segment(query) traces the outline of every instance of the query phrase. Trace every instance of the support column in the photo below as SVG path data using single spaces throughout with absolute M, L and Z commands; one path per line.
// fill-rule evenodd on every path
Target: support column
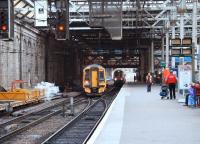
M 149 47 L 148 52 L 148 72 L 151 72 L 151 47 Z
M 176 10 L 174 9 L 172 9 L 171 12 L 171 21 L 170 19 L 171 23 L 170 25 L 172 26 L 172 39 L 175 39 L 175 28 L 177 16 Z M 176 5 L 175 1 L 172 1 L 174 7 L 175 5 L 176 7 Z
M 182 4 L 180 15 L 181 16 L 180 19 L 180 36 L 181 42 L 183 40 L 184 36 L 184 8 Z M 181 65 L 185 64 L 184 63 L 184 58 L 180 57 L 179 58 L 179 64 Z M 183 1 L 182 2 L 183 4 Z M 181 63 L 182 63 L 183 64 L 181 64 Z
M 175 57 L 171 57 L 171 67 L 174 68 L 175 68 Z M 175 39 L 175 26 L 173 24 L 172 29 L 172 39 Z
M 172 32 L 172 39 L 175 39 L 175 32 L 176 18 L 176 10 L 172 9 L 174 10 L 171 10 L 172 16 L 171 22 Z M 174 68 L 175 68 L 175 57 L 171 57 L 171 67 Z M 173 6 L 175 6 L 176 5 L 174 1 L 171 2 L 173 2 Z
M 180 13 L 179 11 L 181 17 L 180 18 L 180 39 L 182 40 L 184 37 L 184 14 L 186 7 L 185 0 L 182 0 L 180 4 L 180 11 L 179 9 Z
M 166 57 L 165 61 L 166 63 L 166 67 L 169 67 L 169 32 L 167 30 L 166 35 Z
M 180 23 L 180 39 L 182 40 L 184 37 L 184 19 L 183 14 L 181 14 Z
M 70 39 L 69 36 L 70 38 L 69 33 L 69 0 L 66 0 L 66 39 L 69 40 Z
M 152 39 L 151 44 L 151 72 L 154 73 L 154 41 Z
M 175 39 L 175 28 L 176 27 L 172 26 L 172 39 Z
M 197 0 L 193 0 L 193 9 L 192 24 L 192 39 L 194 50 L 195 50 L 194 53 L 195 56 L 193 57 L 195 58 L 194 63 L 194 70 L 197 71 L 197 58 L 196 54 L 198 53 L 197 44 Z
M 49 81 L 48 77 L 49 78 L 49 76 L 48 76 L 49 74 L 48 68 L 49 62 L 48 63 L 49 60 L 49 34 L 47 34 L 45 38 L 45 81 Z
M 164 62 L 164 52 L 165 54 L 164 46 L 164 42 L 165 38 L 163 33 L 162 40 L 162 59 Z
M 141 77 L 141 81 L 143 84 L 144 80 L 145 68 L 145 56 L 146 58 L 144 51 L 141 50 L 141 58 L 140 67 L 141 67 L 140 71 Z
M 20 24 L 20 33 L 19 40 L 20 38 L 19 42 L 20 40 L 19 51 L 19 79 L 22 80 L 23 78 L 22 79 L 23 75 L 22 76 L 23 72 L 22 61 L 22 47 L 23 39 L 22 28 L 22 24 Z M 21 89 L 22 87 L 22 85 L 20 84 Z

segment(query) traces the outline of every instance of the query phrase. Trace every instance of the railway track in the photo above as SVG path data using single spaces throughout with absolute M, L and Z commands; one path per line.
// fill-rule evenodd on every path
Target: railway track
M 46 120 L 54 115 L 56 115 L 62 112 L 64 110 L 60 107 L 62 107 L 64 103 L 67 104 L 69 103 L 69 99 L 66 99 L 62 101 L 57 103 L 54 105 L 46 108 L 37 112 L 28 113 L 28 114 L 21 116 L 11 120 L 4 123 L 0 124 L 0 143 L 4 142 L 8 140 L 12 137 L 42 122 Z M 85 98 L 77 98 L 79 99 L 75 99 L 74 103 L 76 104 L 86 100 Z
M 51 136 L 42 143 L 43 144 L 79 144 L 86 143 L 86 142 L 94 131 L 97 126 L 105 114 L 116 95 L 119 91 L 119 89 L 114 88 L 108 93 L 101 97 L 101 98 L 97 100 L 84 111 L 79 115 L 72 120 Z

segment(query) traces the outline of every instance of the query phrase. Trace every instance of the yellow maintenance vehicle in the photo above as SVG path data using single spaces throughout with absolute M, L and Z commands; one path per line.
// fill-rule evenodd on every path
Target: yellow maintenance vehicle
M 11 89 L 12 90 L 6 91 L 4 88 L 0 93 L 0 101 L 3 102 L 7 102 L 9 103 L 9 107 L 15 107 L 21 105 L 22 105 L 33 102 L 41 100 L 41 99 L 44 95 L 44 91 L 42 91 L 38 89 L 30 89 L 20 88 L 16 88 L 16 84 L 21 84 L 28 83 L 22 80 L 15 80 L 12 82 Z M 5 109 L 3 107 L 2 109 L 0 105 L 0 110 L 1 110 Z

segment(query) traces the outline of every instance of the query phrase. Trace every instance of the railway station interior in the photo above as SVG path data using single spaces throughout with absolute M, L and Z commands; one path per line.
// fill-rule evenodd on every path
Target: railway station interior
M 200 0 L 194 0 L 0 0 L 0 143 L 7 144 L 116 144 L 200 144 L 200 137 L 199 133 L 200 125 Z M 173 82 L 169 80 L 173 75 Z

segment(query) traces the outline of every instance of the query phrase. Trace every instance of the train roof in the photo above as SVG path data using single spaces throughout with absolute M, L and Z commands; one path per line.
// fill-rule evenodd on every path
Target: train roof
M 96 64 L 92 64 L 87 66 L 83 69 L 87 69 L 92 67 L 99 68 L 105 68 L 103 66 Z
M 114 73 L 119 72 L 125 73 L 124 72 L 124 71 L 120 69 L 114 69 L 113 73 L 114 71 Z

